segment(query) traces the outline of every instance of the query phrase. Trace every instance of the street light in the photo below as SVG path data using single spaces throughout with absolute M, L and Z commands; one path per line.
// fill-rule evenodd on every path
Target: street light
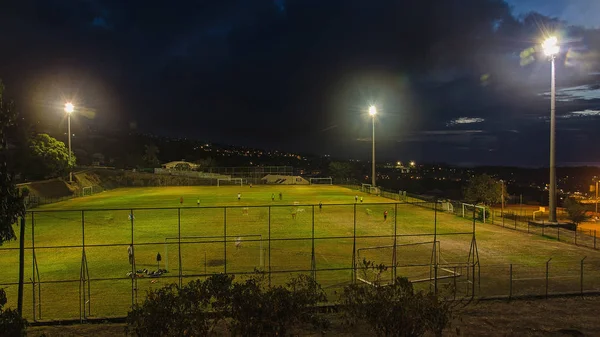
M 372 135 L 372 186 L 376 188 L 376 182 L 375 161 L 375 116 L 377 112 L 377 111 L 375 106 L 370 106 L 368 112 L 369 110 L 369 115 L 372 116 L 372 124 L 373 128 Z
M 71 115 L 74 110 L 74 105 L 70 102 L 65 104 L 64 110 L 67 114 L 68 124 L 68 155 L 69 175 L 69 181 L 72 182 L 72 169 L 70 168 L 71 160 L 71 136 L 70 117 Z
M 557 38 L 553 36 L 545 40 L 542 44 L 544 54 L 550 58 L 551 62 L 551 105 L 550 128 L 550 170 L 549 203 L 550 213 L 549 222 L 553 223 L 557 222 L 556 213 L 556 177 L 555 154 L 555 56 L 559 53 L 560 49 Z

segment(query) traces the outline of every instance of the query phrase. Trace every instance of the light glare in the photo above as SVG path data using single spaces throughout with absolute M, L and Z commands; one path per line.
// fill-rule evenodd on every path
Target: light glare
M 374 116 L 376 115 L 377 111 L 375 106 L 370 106 L 369 109 L 369 115 Z
M 69 114 L 73 112 L 74 110 L 74 105 L 71 103 L 66 103 L 64 108 L 65 112 L 69 113 Z
M 554 36 L 547 38 L 542 44 L 542 47 L 545 55 L 548 56 L 553 56 L 559 53 L 560 49 L 557 38 Z

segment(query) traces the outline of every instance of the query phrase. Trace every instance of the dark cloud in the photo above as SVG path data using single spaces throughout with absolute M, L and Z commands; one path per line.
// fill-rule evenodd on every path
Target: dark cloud
M 226 142 L 360 157 L 369 153 L 369 145 L 356 140 L 370 138 L 370 119 L 364 114 L 370 104 L 378 105 L 377 134 L 381 156 L 457 162 L 501 160 L 537 160 L 546 144 L 544 120 L 548 110 L 549 64 L 539 56 L 539 34 L 556 29 L 565 43 L 557 67 L 561 116 L 599 108 L 594 87 L 598 83 L 600 40 L 600 31 L 566 26 L 562 22 L 534 14 L 517 21 L 506 3 L 499 0 L 426 1 L 302 0 L 250 1 L 239 0 L 166 2 L 93 0 L 76 2 L 50 2 L 38 0 L 10 0 L 0 3 L 0 32 L 0 46 L 11 46 L 0 57 L 0 75 L 15 88 L 21 107 L 52 124 L 64 99 L 76 98 L 80 104 L 97 112 L 92 123 L 114 126 L 135 122 L 140 130 L 209 139 Z M 588 114 L 582 133 L 595 125 L 597 116 Z M 516 141 L 521 142 L 518 149 L 510 148 Z M 459 148 L 459 159 L 452 155 Z M 482 133 L 468 133 L 476 128 Z

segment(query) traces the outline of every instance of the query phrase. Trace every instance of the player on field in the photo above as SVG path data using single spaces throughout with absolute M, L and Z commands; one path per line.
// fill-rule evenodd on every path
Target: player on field
M 238 193 L 237 196 L 238 201 L 242 200 L 241 199 L 241 193 Z
M 363 198 L 361 195 L 360 200 L 360 202 L 363 203 Z
M 358 197 L 359 196 L 355 195 L 355 203 L 359 202 L 358 201 Z
M 275 197 L 275 195 L 273 192 L 271 196 L 272 201 L 274 201 Z
M 128 251 L 129 263 L 133 265 L 134 261 L 134 254 L 133 245 L 129 245 L 127 251 Z
M 388 220 L 387 219 L 388 211 L 386 211 L 388 210 L 384 211 L 384 221 Z
M 181 195 L 180 199 L 180 203 L 182 206 L 183 202 L 183 198 Z
M 281 192 L 279 192 L 279 200 L 282 200 L 282 196 L 283 197 Z
M 240 249 L 242 240 L 241 237 L 237 237 L 237 238 L 235 242 L 236 250 Z
M 198 208 L 200 204 L 200 200 L 198 197 L 197 202 L 197 206 Z
M 321 213 L 322 209 L 322 204 L 323 206 L 322 201 L 320 201 L 319 204 L 319 210 Z

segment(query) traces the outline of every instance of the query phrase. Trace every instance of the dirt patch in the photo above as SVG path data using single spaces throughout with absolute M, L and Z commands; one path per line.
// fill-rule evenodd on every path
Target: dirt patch
M 209 267 L 213 267 L 224 266 L 224 260 L 222 259 L 212 259 L 207 261 L 207 266 Z

